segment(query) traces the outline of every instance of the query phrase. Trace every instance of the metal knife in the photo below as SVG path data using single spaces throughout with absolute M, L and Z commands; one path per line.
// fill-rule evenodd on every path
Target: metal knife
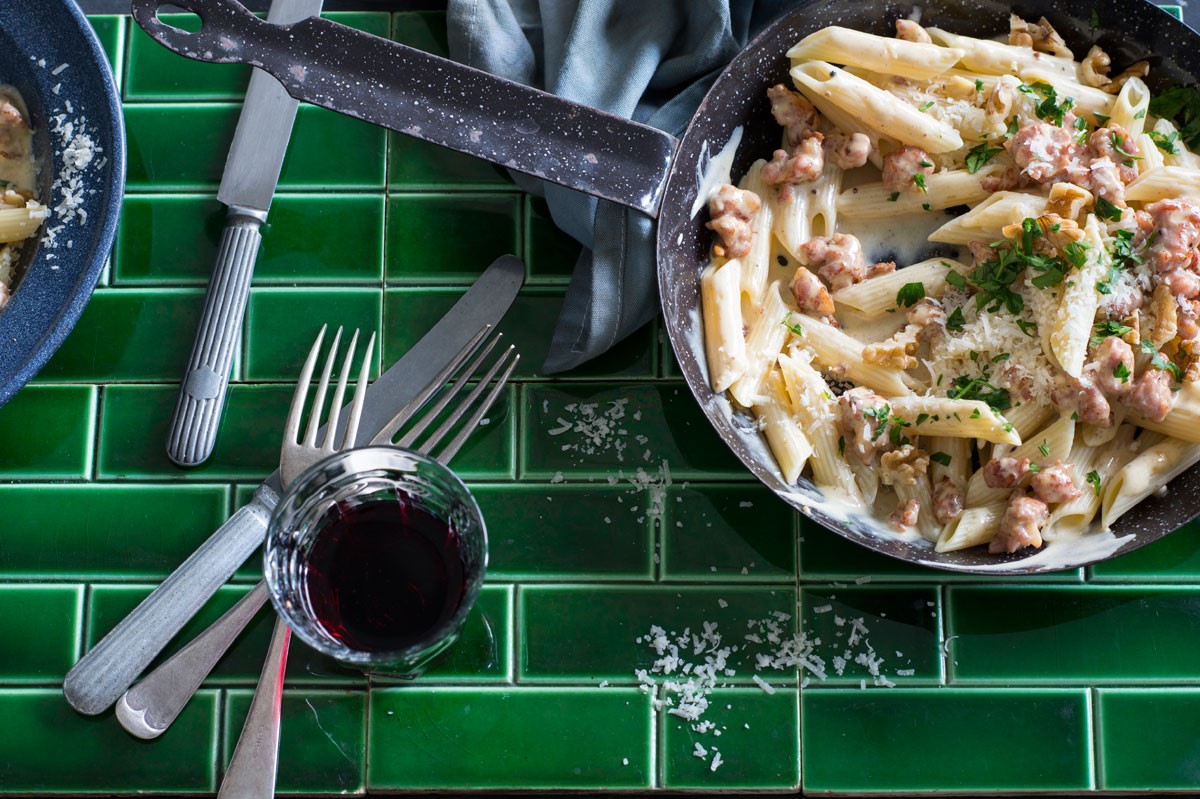
M 69 704 L 81 713 L 95 715 L 110 707 L 165 647 L 175 635 L 262 542 L 272 510 L 279 500 L 280 484 L 278 470 L 263 482 L 248 505 L 242 507 L 140 604 L 77 662 L 65 677 L 63 690 Z M 524 264 L 514 256 L 504 256 L 490 265 L 465 294 L 427 334 L 368 388 L 356 444 L 364 445 L 383 428 L 484 324 L 497 324 L 511 306 L 524 280 Z
M 182 466 L 194 466 L 206 460 L 213 448 L 224 403 L 233 356 L 238 344 L 253 271 L 261 239 L 260 227 L 266 220 L 296 116 L 298 101 L 288 95 L 277 79 L 257 68 L 252 73 L 219 188 L 218 199 L 228 207 L 228 215 L 196 335 L 183 378 L 166 445 L 169 459 Z M 287 25 L 319 14 L 324 0 L 273 0 L 266 20 Z

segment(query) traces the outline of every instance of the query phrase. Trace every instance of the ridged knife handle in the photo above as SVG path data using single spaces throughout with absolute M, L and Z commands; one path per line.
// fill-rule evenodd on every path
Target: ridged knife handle
M 260 229 L 266 214 L 231 207 L 206 296 L 204 306 L 167 438 L 167 454 L 172 461 L 181 466 L 193 466 L 202 463 L 212 452 L 227 391 L 230 368 L 239 340 L 255 262 L 261 240 Z
M 280 498 L 270 486 L 262 485 L 256 492 L 252 501 L 240 509 L 113 629 L 81 658 L 65 677 L 63 690 L 69 704 L 81 713 L 92 715 L 102 713 L 122 695 L 186 623 L 216 592 L 263 541 L 271 513 Z

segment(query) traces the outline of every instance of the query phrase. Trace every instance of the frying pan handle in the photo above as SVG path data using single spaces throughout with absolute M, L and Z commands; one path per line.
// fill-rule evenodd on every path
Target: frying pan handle
M 235 0 L 132 0 L 132 16 L 152 38 L 177 53 L 200 61 L 249 64 L 271 73 L 293 97 L 540 178 L 631 207 L 656 218 L 678 141 L 668 133 L 314 16 L 288 26 L 261 21 Z M 170 26 L 157 19 L 158 9 L 169 5 L 197 13 L 203 26 L 193 34 Z

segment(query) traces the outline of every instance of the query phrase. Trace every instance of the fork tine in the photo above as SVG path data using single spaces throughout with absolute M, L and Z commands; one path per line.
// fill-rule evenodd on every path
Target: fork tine
M 422 450 L 428 455 L 437 443 L 463 415 L 492 379 L 507 359 L 508 365 L 476 409 L 461 427 L 456 435 L 432 458 L 444 464 L 449 462 L 459 450 L 484 416 L 492 406 L 505 386 L 520 359 L 520 355 L 514 353 L 514 347 L 510 346 L 464 401 L 460 407 L 433 435 Z
M 324 365 L 320 382 L 310 412 L 309 422 L 306 429 L 305 439 L 302 445 L 312 448 L 316 448 L 316 438 L 320 423 L 320 418 L 323 411 L 325 398 L 332 369 L 338 348 L 343 327 L 339 326 L 332 343 Z
M 376 338 L 375 333 L 372 333 L 366 348 L 355 391 L 342 445 L 343 450 L 355 445 L 363 407 L 365 403 L 366 389 L 368 385 L 374 346 Z
M 299 443 L 299 433 L 300 419 L 303 409 L 304 401 L 323 339 L 328 326 L 323 324 L 304 364 L 294 392 L 285 427 L 284 442 Z
M 437 390 L 443 387 L 446 381 L 476 349 L 483 338 L 491 328 L 491 325 L 484 325 L 473 337 L 414 398 L 402 408 L 397 413 L 371 440 L 371 445 L 392 444 L 391 438 L 401 426 L 411 418 L 414 413 L 422 407 Z
M 420 434 L 435 420 L 437 416 L 463 389 L 476 371 L 485 360 L 502 336 L 498 333 L 490 339 L 484 348 L 470 364 L 463 369 L 460 375 L 451 387 L 413 426 L 395 445 L 409 448 Z
M 332 454 L 335 450 L 334 445 L 338 430 L 338 425 L 344 397 L 356 347 L 359 332 L 356 328 L 353 334 L 345 356 L 331 405 L 324 438 L 321 448 L 322 452 Z

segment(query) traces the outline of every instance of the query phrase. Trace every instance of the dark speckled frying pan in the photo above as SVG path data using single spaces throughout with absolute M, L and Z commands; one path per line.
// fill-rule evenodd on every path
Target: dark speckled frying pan
M 681 139 L 316 17 L 290 26 L 273 26 L 257 19 L 235 0 L 170 0 L 202 17 L 202 30 L 188 34 L 157 21 L 156 12 L 167 0 L 132 0 L 133 16 L 150 35 L 172 50 L 200 61 L 248 63 L 273 73 L 294 97 L 632 207 L 658 219 L 657 245 L 661 298 L 667 329 L 686 380 L 717 432 L 755 475 L 791 505 L 854 542 L 900 559 L 958 571 L 1016 574 L 1080 566 L 1137 548 L 1166 534 L 1200 514 L 1200 466 L 1176 479 L 1168 496 L 1149 500 L 1119 522 L 1111 546 L 1073 549 L 1049 547 L 1035 558 L 997 558 L 975 550 L 937 555 L 928 548 L 878 534 L 867 520 L 849 518 L 822 504 L 820 492 L 804 479 L 797 485 L 785 485 L 759 434 L 709 389 L 699 324 L 698 275 L 707 262 L 712 235 L 704 228 L 705 214 L 689 216 L 706 156 L 723 146 L 738 125 L 746 131 L 733 166 L 735 179 L 757 158 L 776 148 L 780 130 L 770 116 L 765 90 L 777 82 L 788 82 L 786 50 L 801 37 L 833 23 L 890 36 L 894 19 L 912 13 L 912 3 L 817 0 L 803 3 L 765 30 L 720 74 Z M 1200 39 L 1181 23 L 1144 0 L 1049 0 L 1012 5 L 994 0 L 932 0 L 921 4 L 923 20 L 955 32 L 990 37 L 1006 30 L 1010 9 L 1030 19 L 1045 15 L 1080 55 L 1094 39 L 1111 54 L 1117 68 L 1146 57 L 1152 63 L 1151 88 L 1195 80 L 1200 71 Z M 1094 8 L 1100 28 L 1090 30 Z

